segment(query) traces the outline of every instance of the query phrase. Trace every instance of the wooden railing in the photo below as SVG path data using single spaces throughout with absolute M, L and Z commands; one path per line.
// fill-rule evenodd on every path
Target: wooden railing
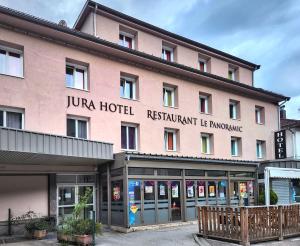
M 265 241 L 277 239 L 282 240 L 284 237 L 300 235 L 300 204 L 295 205 L 276 206 L 236 207 L 208 206 L 202 206 L 198 207 L 198 214 L 199 234 L 203 236 L 218 239 L 235 242 L 237 242 L 243 245 L 249 245 L 254 242 Z

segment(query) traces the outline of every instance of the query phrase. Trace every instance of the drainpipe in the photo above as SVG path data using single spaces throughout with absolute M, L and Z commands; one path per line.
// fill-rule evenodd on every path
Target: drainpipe
M 93 28 L 94 36 L 97 37 L 97 33 L 96 28 L 97 27 L 96 24 L 96 19 L 97 13 L 98 5 L 96 4 L 93 16 Z
M 293 159 L 296 159 L 297 154 L 296 151 L 297 151 L 296 148 L 296 139 L 295 130 L 294 132 L 291 128 L 287 129 L 292 133 L 292 139 L 293 153 Z
M 266 206 L 270 206 L 270 171 L 268 167 L 266 167 L 264 171 L 264 175 L 265 191 L 265 204 Z

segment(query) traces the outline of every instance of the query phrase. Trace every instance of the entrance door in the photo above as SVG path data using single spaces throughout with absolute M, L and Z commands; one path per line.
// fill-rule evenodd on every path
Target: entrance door
M 168 181 L 157 181 L 157 192 L 158 196 L 157 209 L 157 217 L 158 223 L 168 223 L 169 221 L 169 192 Z
M 195 181 L 187 180 L 186 183 L 186 219 L 189 220 L 194 220 L 196 217 L 196 202 L 195 185 Z
M 156 217 L 155 198 L 155 181 L 144 181 L 144 195 L 143 214 L 143 220 L 144 224 L 155 224 L 156 222 Z
M 129 226 L 137 226 L 141 224 L 141 209 L 142 205 L 141 198 L 141 181 L 135 180 L 129 180 L 128 185 L 128 190 L 129 210 Z
M 171 219 L 172 221 L 176 221 L 181 220 L 181 196 L 180 191 L 181 193 L 180 181 L 171 181 Z

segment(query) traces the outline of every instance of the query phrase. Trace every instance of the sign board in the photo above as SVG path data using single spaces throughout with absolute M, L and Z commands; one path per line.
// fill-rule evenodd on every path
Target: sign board
M 275 137 L 274 135 L 275 141 L 275 159 L 282 159 L 286 158 L 286 134 L 285 130 L 283 130 L 275 132 Z

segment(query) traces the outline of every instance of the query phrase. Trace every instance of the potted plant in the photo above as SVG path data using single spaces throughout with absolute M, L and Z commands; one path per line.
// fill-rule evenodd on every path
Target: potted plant
M 78 204 L 76 204 L 71 216 L 63 219 L 58 227 L 58 233 L 57 235 L 58 241 L 65 242 L 69 242 L 76 243 L 82 245 L 91 245 L 93 241 L 93 233 L 97 234 L 101 234 L 101 224 L 94 221 L 90 219 L 83 219 L 82 216 L 85 208 L 87 208 L 88 201 L 91 199 L 92 192 L 89 188 L 85 194 L 80 200 Z
M 25 226 L 26 231 L 30 234 L 32 238 L 39 239 L 43 239 L 47 236 L 47 232 L 50 226 L 49 223 L 46 218 L 40 218 L 36 219 L 33 219 L 26 223 Z

